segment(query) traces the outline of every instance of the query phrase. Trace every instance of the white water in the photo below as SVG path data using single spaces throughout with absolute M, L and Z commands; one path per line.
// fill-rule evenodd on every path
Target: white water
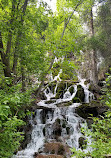
M 16 156 L 13 157 L 16 158 L 33 158 L 34 153 L 39 151 L 40 150 L 42 151 L 44 143 L 47 142 L 52 142 L 57 141 L 54 132 L 54 124 L 58 118 L 59 121 L 60 119 L 60 126 L 63 126 L 64 123 L 65 125 L 64 129 L 63 127 L 60 134 L 59 132 L 59 140 L 63 142 L 62 143 L 66 144 L 70 147 L 74 147 L 77 149 L 79 149 L 79 141 L 78 141 L 80 137 L 85 137 L 81 134 L 80 129 L 85 121 L 85 120 L 78 116 L 75 112 L 75 107 L 79 106 L 81 104 L 79 103 L 74 103 L 70 106 L 66 107 L 57 107 L 58 102 L 59 103 L 62 103 L 67 101 L 71 101 L 72 99 L 76 94 L 77 90 L 77 85 L 79 84 L 74 85 L 73 84 L 74 89 L 74 93 L 71 95 L 69 91 L 69 89 L 70 87 L 67 88 L 66 86 L 66 91 L 63 96 L 63 99 L 56 99 L 54 103 L 47 104 L 44 102 L 51 100 L 52 97 L 55 97 L 58 83 L 57 84 L 56 86 L 53 94 L 49 87 L 46 88 L 44 92 L 47 98 L 47 100 L 43 100 L 38 103 L 39 106 L 41 106 L 41 109 L 37 109 L 36 111 L 36 115 L 34 119 L 36 121 L 36 125 L 32 122 L 34 122 L 31 118 L 30 122 L 32 123 L 33 128 L 31 136 L 31 141 L 24 150 L 18 152 Z M 79 78 L 80 80 L 80 85 L 84 88 L 85 98 L 84 102 L 88 103 L 90 100 L 92 96 L 93 99 L 93 95 L 88 89 L 88 85 L 86 85 L 85 86 L 84 81 L 86 81 Z M 44 113 L 43 107 L 51 108 L 45 113 L 45 115 L 42 113 Z M 43 132 L 44 128 L 46 130 Z M 52 107 L 52 110 L 49 110 L 51 109 Z M 44 135 L 45 132 L 45 137 Z M 44 122 L 43 120 L 44 118 Z

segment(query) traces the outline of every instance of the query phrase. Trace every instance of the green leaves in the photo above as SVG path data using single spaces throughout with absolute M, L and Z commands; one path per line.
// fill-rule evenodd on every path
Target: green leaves
M 20 141 L 23 140 L 23 134 L 22 132 L 18 132 L 17 129 L 19 126 L 24 125 L 24 122 L 16 117 L 15 115 L 13 118 L 7 118 L 7 122 L 6 120 L 3 124 L 2 122 L 2 128 L 0 128 L 0 141 L 1 139 L 0 144 L 0 157 L 5 158 L 10 157 L 14 154 L 12 153 L 17 150 L 20 145 Z
M 31 95 L 31 90 L 27 90 L 27 92 L 21 93 L 20 92 L 21 87 L 19 84 L 15 86 L 9 87 L 6 83 L 5 88 L 0 89 L 0 157 L 4 158 L 11 157 L 16 150 L 17 150 L 20 145 L 20 143 L 23 139 L 23 133 L 21 132 L 19 132 L 19 128 L 25 124 L 23 120 L 22 120 L 25 116 L 30 114 L 31 113 L 25 109 L 28 108 L 30 104 L 31 100 L 32 101 L 30 97 Z M 4 82 L 6 81 L 5 79 Z M 24 111 L 26 110 L 26 112 Z M 25 113 L 27 112 L 27 114 Z

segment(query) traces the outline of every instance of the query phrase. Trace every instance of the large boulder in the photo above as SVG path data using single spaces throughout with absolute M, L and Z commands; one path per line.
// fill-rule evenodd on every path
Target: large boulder
M 72 100 L 73 103 L 79 103 L 84 102 L 85 96 L 84 90 L 82 86 L 80 85 L 78 85 L 77 88 L 77 92 L 75 96 Z
M 42 152 L 49 153 L 57 155 L 61 155 L 65 156 L 66 154 L 67 152 L 67 154 L 70 153 L 69 147 L 68 146 L 63 144 L 63 143 L 58 142 L 55 142 L 51 143 L 45 143 L 44 147 L 44 151 Z
M 104 106 L 104 105 L 97 101 L 93 101 L 90 103 L 84 103 L 78 107 L 76 107 L 75 112 L 80 116 L 85 119 L 88 119 L 86 118 L 91 117 L 91 115 L 95 117 L 98 117 L 99 115 L 103 115 L 105 111 L 106 112 L 108 109 L 108 107 Z

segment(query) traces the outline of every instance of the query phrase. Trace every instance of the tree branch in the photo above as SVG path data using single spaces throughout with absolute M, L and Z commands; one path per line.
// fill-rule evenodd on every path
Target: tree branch
M 82 2 L 80 3 L 78 3 L 74 9 L 72 13 L 65 24 L 64 27 L 61 38 L 61 41 L 64 35 L 65 31 L 65 30 L 71 19 L 74 13 L 80 4 L 82 4 Z

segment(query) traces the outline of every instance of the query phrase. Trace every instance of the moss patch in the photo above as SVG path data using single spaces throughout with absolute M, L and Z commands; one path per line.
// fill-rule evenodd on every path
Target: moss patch
M 56 104 L 58 108 L 59 107 L 63 107 L 72 105 L 72 101 L 66 101 L 68 102 L 64 102 Z
M 91 117 L 91 115 L 95 117 L 99 116 L 100 115 L 104 115 L 104 111 L 105 113 L 108 109 L 108 107 L 104 106 L 99 102 L 95 101 L 90 102 L 92 103 L 86 103 L 81 105 L 75 109 L 75 112 L 80 116 L 83 118 L 88 119 L 86 118 Z
M 83 87 L 80 85 L 78 85 L 77 88 L 77 92 L 75 96 L 72 100 L 73 103 L 79 103 L 84 102 L 85 95 Z
M 69 89 L 70 94 L 72 95 L 74 92 L 74 87 L 72 85 Z
M 48 86 L 49 88 L 52 92 L 54 95 L 55 86 L 56 88 L 57 81 L 55 81 L 51 82 Z
M 45 101 L 45 104 L 50 104 L 56 102 L 56 100 L 48 100 L 50 101 Z
M 64 82 L 60 82 L 58 85 L 56 92 L 56 96 L 55 97 L 56 99 L 63 98 L 63 96 L 66 90 L 66 83 Z

